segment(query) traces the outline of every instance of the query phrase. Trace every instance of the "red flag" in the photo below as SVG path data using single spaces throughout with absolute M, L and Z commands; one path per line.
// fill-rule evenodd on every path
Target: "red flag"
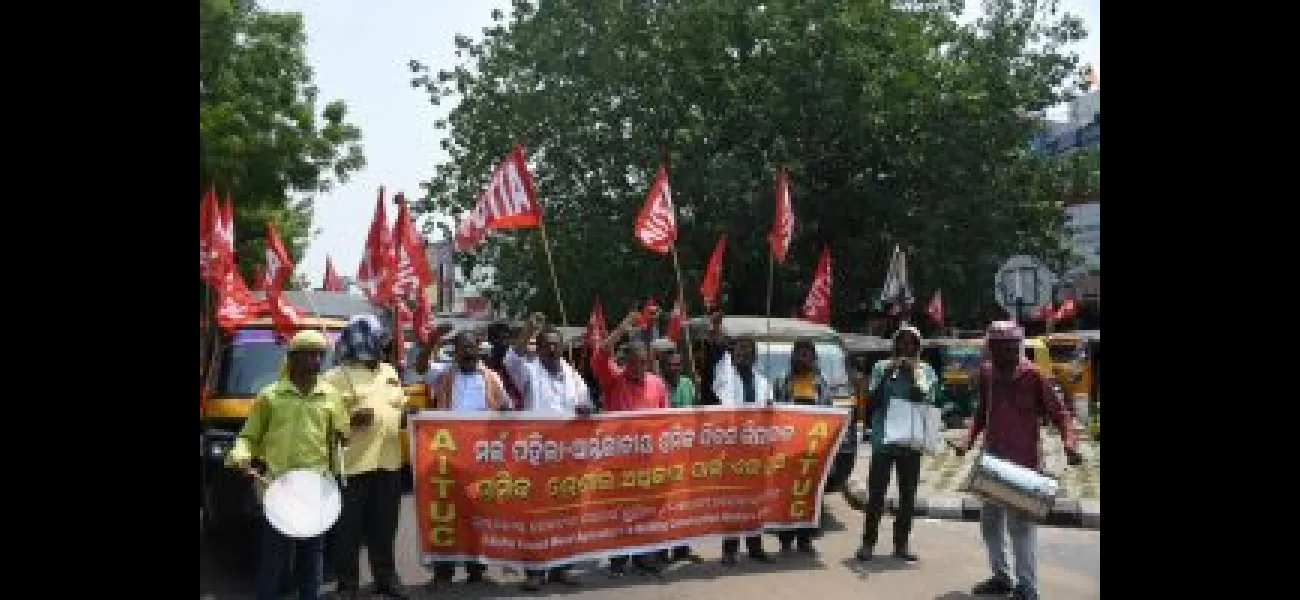
M 586 335 L 588 347 L 593 350 L 599 346 L 604 341 L 608 334 L 603 308 L 598 297 L 593 304 L 586 330 Z
M 494 170 L 487 188 L 480 196 L 473 210 L 463 214 L 460 218 L 456 228 L 455 245 L 457 251 L 469 251 L 485 238 L 489 230 L 498 229 L 534 228 L 540 225 L 542 217 L 540 206 L 537 201 L 532 177 L 527 168 L 523 146 L 516 145 L 512 150 Z
M 395 259 L 392 297 L 394 302 L 400 304 L 412 302 L 416 305 L 411 310 L 411 322 L 416 339 L 423 344 L 427 343 L 432 319 L 431 308 L 427 298 L 428 288 L 433 280 L 432 269 L 429 264 L 423 238 L 417 229 L 403 195 L 399 193 L 394 200 L 399 206 L 392 237 Z
M 357 274 L 357 282 L 368 299 L 375 304 L 386 304 L 390 298 L 393 274 L 395 268 L 393 248 L 390 232 L 387 226 L 383 200 L 384 190 L 381 185 L 375 211 Z
M 275 330 L 283 338 L 288 338 L 300 325 L 301 311 L 291 303 L 283 293 L 285 286 L 288 282 L 293 269 L 293 264 L 279 237 L 274 223 L 268 220 L 266 227 L 266 246 L 265 273 L 262 279 L 262 285 L 266 295 L 267 309 L 270 311 Z
M 341 292 L 345 291 L 343 282 L 337 273 L 332 263 L 332 259 L 327 256 L 327 260 L 325 270 L 322 286 L 322 291 Z
M 828 324 L 830 319 L 831 283 L 831 259 L 828 246 L 824 246 L 815 270 L 813 281 L 803 307 L 803 318 L 809 321 L 822 324 Z
M 1053 321 L 1060 321 L 1069 319 L 1075 317 L 1078 312 L 1078 307 L 1074 296 L 1067 296 L 1061 303 L 1057 309 L 1051 314 Z
M 217 296 L 216 318 L 219 326 L 229 333 L 246 322 L 257 317 L 265 308 L 265 304 L 254 298 L 237 268 L 234 247 L 233 210 L 233 202 L 228 198 L 219 212 L 213 211 L 212 242 L 213 260 L 211 267 L 213 277 L 212 284 Z
M 684 300 L 680 292 L 679 293 L 674 308 L 670 314 L 666 329 L 666 336 L 675 342 L 680 342 L 682 328 L 684 317 Z
M 223 218 L 214 187 L 205 194 L 201 202 L 200 219 L 201 223 L 200 246 L 200 275 L 202 280 L 214 287 L 220 282 L 220 274 L 217 269 L 222 264 L 220 237 L 220 231 L 223 226 Z
M 792 238 L 795 220 L 790 195 L 787 174 L 783 167 L 777 170 L 775 195 L 776 201 L 775 212 L 771 230 L 768 235 L 769 245 L 774 261 L 784 264 Z
M 398 205 L 398 214 L 394 222 L 392 240 L 394 259 L 393 295 L 399 297 L 412 300 L 432 283 L 432 270 L 429 265 L 422 236 L 417 229 L 411 216 L 409 208 L 400 192 L 394 200 Z
M 1029 320 L 1053 320 L 1055 313 L 1055 309 L 1050 301 L 1045 305 L 1037 306 L 1031 309 L 1029 316 Z
M 666 169 L 661 166 L 658 170 L 641 209 L 637 216 L 634 228 L 634 237 L 644 246 L 651 251 L 663 254 L 669 252 L 678 235 L 675 219 L 675 210 L 671 196 L 671 192 Z
M 717 298 L 720 291 L 722 263 L 726 245 L 726 234 L 721 234 L 710 256 L 700 288 L 700 293 L 706 307 L 711 310 L 717 306 Z
M 927 313 L 938 326 L 944 325 L 944 308 L 941 294 L 941 290 L 937 290 L 934 295 L 927 308 Z

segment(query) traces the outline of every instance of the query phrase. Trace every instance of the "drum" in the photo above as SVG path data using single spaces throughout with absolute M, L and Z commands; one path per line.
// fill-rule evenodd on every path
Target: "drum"
M 277 531 L 290 538 L 301 539 L 317 537 L 328 531 L 340 516 L 342 505 L 341 493 L 333 478 L 311 470 L 293 470 L 272 481 L 263 495 L 263 510 L 267 520 Z
M 972 465 L 969 478 L 963 489 L 979 496 L 982 500 L 1017 510 L 1028 514 L 1037 521 L 1045 520 L 1055 502 L 1058 491 L 1058 482 L 1035 471 L 982 452 Z

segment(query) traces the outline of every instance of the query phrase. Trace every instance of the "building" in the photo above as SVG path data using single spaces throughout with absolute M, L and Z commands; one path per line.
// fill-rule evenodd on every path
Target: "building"
M 1083 259 L 1083 265 L 1063 275 L 1057 299 L 1065 295 L 1074 295 L 1084 306 L 1080 321 L 1086 321 L 1089 327 L 1099 327 L 1100 281 L 1100 193 L 1097 191 L 1088 195 L 1064 200 L 1068 231 L 1076 254 Z M 1033 151 L 1050 156 L 1059 156 L 1080 148 L 1100 148 L 1100 90 L 1095 90 L 1073 100 L 1067 107 L 1067 121 L 1044 121 L 1042 131 L 1030 140 L 1030 146 Z
M 1100 91 L 1097 90 L 1076 98 L 1067 107 L 1068 120 L 1064 121 L 1044 121 L 1042 131 L 1031 139 L 1030 146 L 1036 152 L 1048 155 L 1060 155 L 1074 149 L 1086 147 L 1100 147 Z

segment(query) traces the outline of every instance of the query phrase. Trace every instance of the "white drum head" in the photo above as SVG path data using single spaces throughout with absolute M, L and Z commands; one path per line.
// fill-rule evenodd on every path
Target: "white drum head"
M 342 499 L 339 489 L 333 479 L 311 470 L 294 470 L 283 475 L 272 482 L 263 496 L 263 509 L 268 522 L 279 532 L 289 537 L 299 539 L 316 537 L 327 532 L 340 516 Z

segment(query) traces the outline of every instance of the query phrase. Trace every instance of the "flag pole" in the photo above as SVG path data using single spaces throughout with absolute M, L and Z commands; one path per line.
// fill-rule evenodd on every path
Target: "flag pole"
M 551 280 L 561 318 L 561 323 L 564 328 L 568 328 L 567 312 L 562 297 L 557 275 L 554 265 L 550 244 L 545 225 L 545 213 L 539 216 L 539 232 L 547 262 Z M 570 363 L 574 362 L 572 346 L 566 343 L 565 346 Z M 561 334 L 561 342 L 563 342 L 563 334 Z
M 771 308 L 773 291 L 774 269 L 774 259 L 770 251 L 769 254 L 769 268 L 766 298 L 766 325 L 767 333 L 770 333 Z
M 676 250 L 675 242 L 670 246 L 677 282 L 678 295 L 677 302 L 681 309 L 683 324 L 683 330 L 685 338 L 687 351 L 687 359 L 690 363 L 692 376 L 693 380 L 698 381 L 698 373 L 694 359 L 692 341 L 690 331 L 689 312 L 685 305 L 685 295 L 683 292 L 683 282 L 677 250 Z

